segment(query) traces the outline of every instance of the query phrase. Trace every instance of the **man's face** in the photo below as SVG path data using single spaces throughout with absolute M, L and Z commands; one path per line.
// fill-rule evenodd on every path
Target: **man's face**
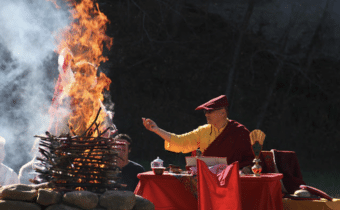
M 129 143 L 129 142 L 123 139 L 117 139 L 117 142 L 121 144 L 118 144 L 117 149 L 119 153 L 118 155 L 125 161 L 128 160 L 128 155 L 130 151 L 128 147 Z
M 226 117 L 226 112 L 225 108 L 218 108 L 220 109 L 208 110 L 204 110 L 204 111 L 207 121 L 208 124 L 217 124 L 215 123 L 221 120 L 224 120 L 227 116 Z

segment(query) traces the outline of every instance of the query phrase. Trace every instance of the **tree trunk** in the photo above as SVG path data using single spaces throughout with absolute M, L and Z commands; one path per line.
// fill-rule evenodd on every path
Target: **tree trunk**
M 232 62 L 232 66 L 229 72 L 228 80 L 227 84 L 226 95 L 229 99 L 232 88 L 234 79 L 234 75 L 236 67 L 238 61 L 241 48 L 243 40 L 243 37 L 247 28 L 248 27 L 250 18 L 252 14 L 255 2 L 255 0 L 249 0 L 248 3 L 247 11 L 246 12 L 240 28 L 240 33 L 236 46 Z
M 281 62 L 279 59 L 279 63 L 278 65 L 271 85 L 269 89 L 268 94 L 262 108 L 258 117 L 257 126 L 255 127 L 259 129 L 262 125 L 266 115 L 267 110 L 271 100 L 272 95 L 276 86 L 276 84 L 278 76 L 284 65 L 284 58 Z M 279 39 L 283 41 L 282 42 L 280 49 L 278 51 L 282 53 L 282 54 L 286 54 L 287 50 L 287 46 L 289 41 L 289 37 L 291 29 L 295 26 L 298 16 L 291 16 L 287 25 L 286 29 L 282 35 L 281 39 Z
M 265 117 L 265 115 L 267 111 L 270 101 L 271 98 L 273 93 L 276 86 L 277 79 L 280 71 L 282 70 L 284 63 L 284 61 L 279 61 L 279 64 L 274 75 L 274 79 L 273 80 L 264 104 L 262 109 L 258 118 L 258 120 L 256 128 L 259 129 L 261 127 Z
M 305 61 L 305 72 L 306 74 L 309 70 L 314 57 L 316 51 L 321 48 L 322 42 L 320 35 L 320 34 L 322 31 L 322 25 L 323 25 L 328 13 L 329 4 L 330 0 L 327 0 L 322 16 L 315 30 L 312 38 L 307 50 Z

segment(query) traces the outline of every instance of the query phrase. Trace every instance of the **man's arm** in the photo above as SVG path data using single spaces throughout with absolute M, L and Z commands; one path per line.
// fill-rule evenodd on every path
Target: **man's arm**
M 147 129 L 155 133 L 165 140 L 165 141 L 170 142 L 171 136 L 172 135 L 168 132 L 158 127 L 156 123 L 153 120 L 149 119 L 142 118 L 143 122 L 143 124 L 145 127 Z
M 146 128 L 147 129 L 155 133 L 165 140 L 164 145 L 164 146 L 166 150 L 178 153 L 182 152 L 183 153 L 187 153 L 197 149 L 198 145 L 199 137 L 201 132 L 201 128 L 195 130 L 184 134 L 178 135 L 168 132 L 158 127 L 155 122 L 150 119 L 141 118 L 143 119 L 143 124 Z

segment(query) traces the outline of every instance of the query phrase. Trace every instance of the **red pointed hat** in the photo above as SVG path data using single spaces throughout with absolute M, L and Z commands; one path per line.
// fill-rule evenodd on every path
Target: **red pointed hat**
M 227 97 L 225 95 L 221 95 L 221 96 L 216 97 L 205 103 L 197 107 L 195 110 L 203 110 L 201 109 L 208 110 L 212 110 L 224 107 L 227 107 L 228 105 Z

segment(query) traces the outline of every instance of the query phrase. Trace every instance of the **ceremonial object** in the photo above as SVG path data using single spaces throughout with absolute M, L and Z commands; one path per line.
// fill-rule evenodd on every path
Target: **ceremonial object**
M 252 146 L 253 151 L 255 156 L 255 159 L 252 161 L 255 163 L 253 167 L 252 166 L 252 170 L 255 176 L 260 176 L 262 169 L 262 168 L 259 164 L 259 162 L 261 162 L 259 157 L 262 150 L 264 140 L 266 135 L 260 130 L 256 129 L 257 130 L 253 130 L 250 134 L 250 138 Z
M 295 196 L 302 197 L 310 197 L 311 195 L 311 194 L 308 190 L 300 189 L 301 190 L 296 190 L 294 193 Z
M 199 147 L 198 147 L 196 151 L 196 156 L 200 157 L 201 155 L 202 157 L 202 153 Z
M 151 162 L 151 169 L 153 170 L 154 174 L 158 175 L 162 175 L 165 169 L 165 167 L 163 167 L 163 160 L 161 160 L 158 156 L 156 159 Z

